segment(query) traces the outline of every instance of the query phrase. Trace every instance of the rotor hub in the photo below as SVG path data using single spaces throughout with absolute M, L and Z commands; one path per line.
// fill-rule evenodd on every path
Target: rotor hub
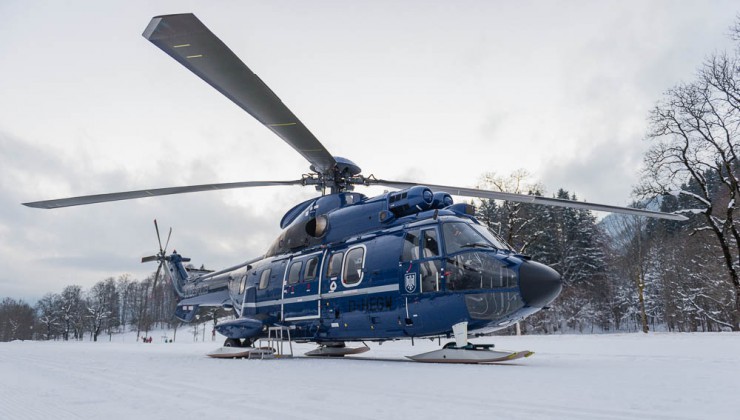
M 354 185 L 367 185 L 365 177 L 361 175 L 361 168 L 356 164 L 350 160 L 339 156 L 334 156 L 336 163 L 332 169 L 324 173 L 317 171 L 314 165 L 309 166 L 312 173 L 303 176 L 304 185 L 315 185 L 316 190 L 324 192 L 328 188 L 332 194 L 341 192 L 354 190 Z

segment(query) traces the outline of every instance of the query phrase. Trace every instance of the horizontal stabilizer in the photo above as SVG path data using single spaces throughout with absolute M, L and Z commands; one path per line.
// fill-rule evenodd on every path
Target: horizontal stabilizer
M 192 322 L 200 307 L 221 307 L 225 304 L 230 304 L 231 301 L 228 290 L 224 289 L 218 291 L 188 298 L 179 302 L 175 311 L 175 316 L 183 322 Z
M 255 336 L 261 332 L 263 328 L 263 321 L 261 320 L 249 317 L 245 317 L 225 322 L 216 326 L 217 331 L 221 334 L 229 338 L 238 339 L 249 338 Z
M 226 288 L 218 291 L 188 298 L 179 302 L 178 306 L 189 305 L 198 305 L 208 307 L 219 307 L 231 302 L 228 290 Z

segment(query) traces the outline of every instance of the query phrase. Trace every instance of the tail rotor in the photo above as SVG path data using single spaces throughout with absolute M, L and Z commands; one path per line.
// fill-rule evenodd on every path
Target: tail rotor
M 166 254 L 166 250 L 170 240 L 172 232 L 172 228 L 170 226 L 167 238 L 164 248 L 162 246 L 160 233 L 157 221 L 158 220 L 154 219 L 154 224 L 158 242 L 159 248 L 159 252 L 155 255 L 144 257 L 142 259 L 142 263 L 154 261 L 158 261 L 159 262 L 154 279 L 152 290 L 156 290 L 156 286 L 164 263 L 168 258 Z

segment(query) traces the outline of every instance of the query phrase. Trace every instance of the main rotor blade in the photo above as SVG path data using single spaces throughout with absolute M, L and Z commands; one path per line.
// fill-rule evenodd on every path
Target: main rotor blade
M 154 17 L 144 31 L 143 36 L 235 103 L 280 137 L 311 163 L 316 171 L 323 174 L 331 172 L 337 162 L 328 151 L 292 112 L 288 109 L 271 89 L 255 74 L 216 36 L 193 14 L 177 14 Z
M 529 195 L 511 193 L 479 189 L 427 184 L 423 184 L 383 180 L 370 180 L 370 183 L 385 186 L 397 188 L 407 188 L 419 185 L 427 186 L 434 191 L 443 191 L 453 195 L 510 201 L 573 208 L 601 211 L 672 220 L 681 221 L 688 220 L 688 218 L 682 215 L 625 207 L 591 203 Z
M 156 196 L 169 195 L 204 191 L 230 189 L 251 187 L 274 186 L 304 185 L 304 180 L 294 180 L 292 181 L 255 181 L 199 185 L 141 190 L 113 193 L 82 196 L 42 201 L 23 203 L 23 205 L 35 208 L 52 209 L 56 208 L 90 204 L 113 201 L 125 200 Z

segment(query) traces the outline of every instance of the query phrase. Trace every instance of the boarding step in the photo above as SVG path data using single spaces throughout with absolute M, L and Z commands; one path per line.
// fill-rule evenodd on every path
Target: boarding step
M 263 347 L 271 348 L 275 350 L 274 357 L 277 358 L 289 358 L 293 357 L 293 352 L 290 327 L 284 326 L 273 326 L 268 328 L 268 334 L 267 338 L 258 340 L 259 346 Z M 286 354 L 284 345 L 287 341 L 288 345 L 288 351 Z

